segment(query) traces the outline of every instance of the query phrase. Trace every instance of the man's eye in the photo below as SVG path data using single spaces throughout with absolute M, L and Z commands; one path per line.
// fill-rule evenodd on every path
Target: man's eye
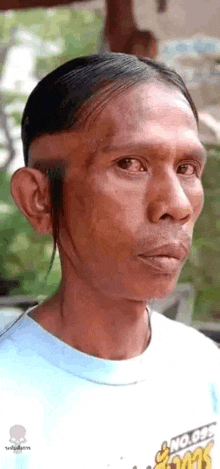
M 188 163 L 187 163 L 180 165 L 178 168 L 178 173 L 179 173 L 183 174 L 187 176 L 191 176 L 197 172 L 195 165 Z
M 132 172 L 146 171 L 143 165 L 138 159 L 132 158 L 124 158 L 120 160 L 117 163 L 120 168 L 124 170 L 129 170 Z

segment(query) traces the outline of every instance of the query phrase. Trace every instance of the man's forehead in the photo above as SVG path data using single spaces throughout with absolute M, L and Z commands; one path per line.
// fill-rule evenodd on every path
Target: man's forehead
M 104 148 L 111 144 L 116 137 L 126 133 L 140 131 L 141 126 L 151 122 L 153 120 L 158 120 L 158 124 L 165 116 L 169 126 L 176 125 L 176 116 L 179 115 L 181 122 L 193 130 L 197 130 L 196 122 L 189 104 L 184 96 L 177 90 L 170 89 L 164 86 L 160 86 L 154 84 L 142 84 L 132 88 L 125 93 L 120 94 L 109 101 L 97 116 L 94 110 L 88 124 L 81 129 L 76 131 L 72 130 L 59 132 L 51 135 L 47 134 L 41 136 L 32 142 L 29 152 L 29 165 L 32 166 L 39 162 L 43 162 L 54 165 L 57 161 L 62 161 L 68 164 L 74 160 L 76 165 L 87 163 L 92 159 L 94 155 L 100 148 Z
M 141 137 L 146 143 L 155 140 L 158 142 L 162 136 L 161 129 L 171 135 L 173 131 L 180 134 L 187 133 L 194 136 L 194 139 L 198 140 L 198 131 L 196 119 L 188 102 L 181 92 L 152 84 L 152 88 L 150 85 L 140 85 L 124 95 L 120 95 L 109 103 L 103 110 L 92 125 L 95 138 L 99 141 L 98 148 L 106 149 L 109 146 L 119 146 L 123 143 L 134 142 Z
M 169 113 L 170 121 L 175 120 L 177 114 L 181 115 L 184 125 L 190 126 L 192 128 L 197 129 L 197 125 L 195 117 L 189 103 L 181 91 L 173 87 L 168 87 L 161 83 L 146 83 L 144 84 L 139 84 L 126 91 L 127 92 L 118 95 L 108 102 L 105 107 L 97 118 L 97 125 L 100 117 L 104 120 L 107 120 L 118 128 L 118 124 L 120 123 L 120 128 L 124 127 L 134 129 L 138 127 L 141 121 L 149 121 L 153 119 L 160 120 Z

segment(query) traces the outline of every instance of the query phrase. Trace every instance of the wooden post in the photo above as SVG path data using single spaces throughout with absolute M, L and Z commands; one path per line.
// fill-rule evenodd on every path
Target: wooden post
M 142 31 L 138 29 L 134 15 L 134 9 L 133 0 L 106 0 L 106 16 L 104 36 L 104 42 L 109 45 L 106 48 L 114 52 L 121 52 L 154 58 L 157 53 L 157 39 L 151 31 Z
M 159 13 L 165 12 L 167 8 L 167 0 L 157 0 L 158 7 L 157 10 Z

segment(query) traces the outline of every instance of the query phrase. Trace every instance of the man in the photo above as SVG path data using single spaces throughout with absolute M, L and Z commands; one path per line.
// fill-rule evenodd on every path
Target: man
M 4 332 L 0 343 L 2 371 L 1 406 L 1 467 L 26 468 L 95 468 L 158 469 L 219 468 L 220 461 L 219 410 L 219 352 L 214 343 L 193 329 L 174 322 L 149 309 L 148 303 L 154 298 L 165 298 L 173 289 L 190 249 L 194 224 L 202 210 L 203 194 L 201 178 L 205 163 L 205 151 L 198 138 L 197 111 L 181 78 L 167 67 L 149 60 L 124 54 L 108 53 L 73 60 L 53 71 L 39 83 L 30 96 L 23 114 L 22 135 L 26 167 L 19 169 L 12 178 L 12 196 L 37 232 L 44 234 L 52 233 L 60 254 L 62 269 L 61 285 L 54 296 L 28 312 Z

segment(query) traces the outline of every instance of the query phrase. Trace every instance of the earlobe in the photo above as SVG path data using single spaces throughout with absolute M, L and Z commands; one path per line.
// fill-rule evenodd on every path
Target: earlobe
M 38 170 L 24 167 L 19 169 L 13 174 L 11 182 L 11 193 L 14 200 L 18 207 L 22 212 L 36 231 L 43 234 L 48 234 L 52 232 L 52 225 L 50 201 L 49 186 L 47 178 L 45 174 Z

